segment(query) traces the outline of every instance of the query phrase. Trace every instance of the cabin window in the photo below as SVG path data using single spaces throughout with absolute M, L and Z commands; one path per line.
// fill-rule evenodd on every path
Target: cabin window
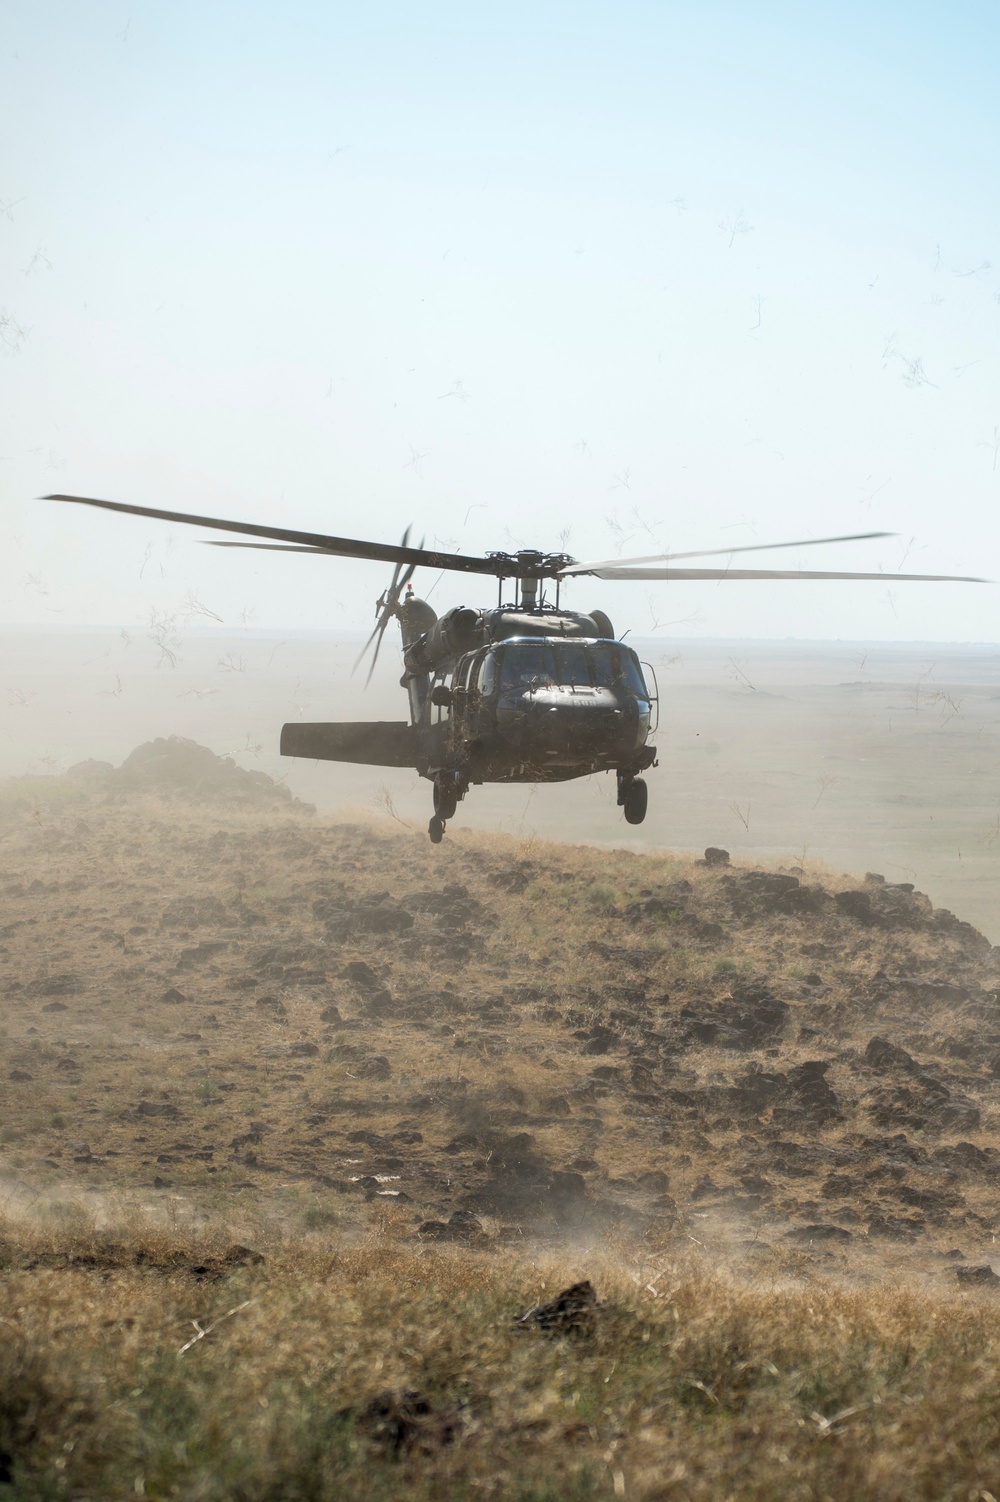
M 589 653 L 594 683 L 600 687 L 610 687 L 623 686 L 631 693 L 645 699 L 649 697 L 636 656 L 630 649 L 617 644 L 600 644 L 590 649 Z
M 480 668 L 479 681 L 479 690 L 482 695 L 487 696 L 493 694 L 496 684 L 496 658 L 494 653 L 490 652 L 485 658 Z

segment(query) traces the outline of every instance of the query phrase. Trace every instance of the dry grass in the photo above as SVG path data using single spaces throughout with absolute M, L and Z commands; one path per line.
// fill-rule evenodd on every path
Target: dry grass
M 36 1240 L 7 1245 L 0 1309 L 5 1338 L 0 1356 L 0 1446 L 12 1459 L 17 1497 L 365 1498 L 739 1498 L 968 1499 L 995 1488 L 1000 1421 L 996 1370 L 1000 1347 L 1000 1314 L 988 1299 L 930 1296 L 912 1288 L 851 1289 L 818 1280 L 804 1288 L 729 1276 L 675 1243 L 591 1249 L 585 1264 L 604 1298 L 592 1336 L 552 1339 L 511 1329 L 512 1316 L 581 1272 L 578 1259 L 412 1249 L 384 1217 L 357 1247 L 269 1245 L 264 1263 L 201 1279 L 189 1269 L 204 1247 L 174 1237 L 77 1240 L 71 1252 L 97 1265 L 45 1268 L 46 1248 Z M 422 1412 L 408 1421 L 403 1395 L 419 1396 Z M 391 1417 L 374 1423 L 371 1404 L 381 1398 Z

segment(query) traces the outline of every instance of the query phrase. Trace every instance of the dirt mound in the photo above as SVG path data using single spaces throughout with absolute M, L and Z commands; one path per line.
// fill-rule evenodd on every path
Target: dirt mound
M 116 770 L 108 763 L 87 760 L 69 769 L 67 777 L 76 782 L 100 788 L 113 795 L 140 793 L 182 798 L 188 801 L 249 807 L 295 808 L 300 812 L 308 806 L 294 799 L 287 788 L 263 772 L 240 768 L 232 756 L 218 756 L 208 748 L 184 737 L 159 737 L 136 748 Z

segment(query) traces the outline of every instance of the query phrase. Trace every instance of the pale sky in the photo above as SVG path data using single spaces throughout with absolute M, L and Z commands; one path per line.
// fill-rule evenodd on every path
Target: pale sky
M 775 565 L 1000 574 L 1000 90 L 995 86 L 1000 17 L 995 5 L 587 3 L 368 5 L 7 0 L 0 56 L 0 621 L 135 625 L 202 605 L 232 627 L 361 630 L 389 576 L 381 565 L 206 549 L 194 530 L 39 503 L 34 496 L 63 491 L 393 542 L 412 521 L 416 536 L 468 552 L 531 546 L 595 558 L 881 529 L 900 538 L 770 557 Z M 996 585 L 622 584 L 582 581 L 566 598 L 642 635 L 998 641 Z M 453 578 L 434 588 L 434 604 L 492 603 L 492 585 Z

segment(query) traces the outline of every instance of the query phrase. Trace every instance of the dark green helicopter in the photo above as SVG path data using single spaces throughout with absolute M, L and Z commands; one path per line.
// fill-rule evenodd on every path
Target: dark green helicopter
M 399 621 L 404 669 L 401 684 L 409 698 L 410 722 L 294 723 L 281 727 L 280 754 L 312 759 L 412 768 L 433 783 L 434 810 L 428 836 L 436 844 L 471 786 L 489 782 L 556 782 L 600 772 L 616 772 L 618 801 L 629 824 L 642 824 L 647 810 L 647 785 L 640 774 L 658 763 L 649 736 L 655 731 L 658 697 L 654 673 L 615 633 L 608 617 L 598 609 L 585 614 L 560 608 L 560 585 L 580 575 L 609 580 L 899 580 L 985 582 L 957 576 L 706 568 L 676 568 L 675 560 L 886 537 L 883 533 L 579 563 L 566 554 L 525 550 L 468 556 L 409 546 L 409 529 L 398 546 L 172 512 L 78 496 L 55 495 L 44 498 L 271 539 L 267 542 L 213 541 L 212 545 L 367 559 L 394 563 L 392 581 L 376 605 L 376 625 L 361 655 L 374 648 L 368 681 L 389 623 Z M 495 577 L 498 581 L 497 605 L 484 609 L 456 606 L 439 617 L 430 605 L 414 596 L 410 580 L 417 566 Z M 555 603 L 549 604 L 540 588 L 547 580 L 555 583 Z M 505 581 L 516 581 L 516 599 L 504 602 Z

